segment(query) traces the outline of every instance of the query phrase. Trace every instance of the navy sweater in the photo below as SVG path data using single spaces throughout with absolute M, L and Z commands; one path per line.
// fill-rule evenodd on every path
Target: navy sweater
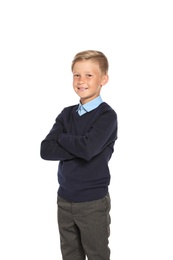
M 58 116 L 51 130 L 44 140 L 41 143 L 41 158 L 47 160 L 55 160 L 59 161 L 58 174 L 58 180 L 59 184 L 58 195 L 68 201 L 73 202 L 80 202 L 96 200 L 102 198 L 107 194 L 110 181 L 110 174 L 108 164 L 114 150 L 114 144 L 117 137 L 117 117 L 116 113 L 107 103 L 103 102 L 95 109 L 81 116 L 79 116 L 77 112 L 78 105 L 76 105 L 64 108 L 62 112 Z

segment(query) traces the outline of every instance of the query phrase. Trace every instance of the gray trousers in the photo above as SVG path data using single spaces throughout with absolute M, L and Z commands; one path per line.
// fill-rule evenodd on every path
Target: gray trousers
M 110 198 L 108 193 L 103 199 L 92 201 L 91 202 L 73 203 L 68 202 L 59 197 L 57 201 L 58 205 L 58 224 L 60 236 L 61 253 L 62 253 L 63 260 L 85 260 L 87 255 L 87 260 L 110 260 L 109 238 L 110 232 Z

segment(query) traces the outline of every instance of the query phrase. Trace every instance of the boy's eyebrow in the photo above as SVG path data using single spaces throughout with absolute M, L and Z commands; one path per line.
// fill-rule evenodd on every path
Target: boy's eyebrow
M 83 72 L 86 74 L 92 74 L 94 72 L 88 71 Z M 73 71 L 74 74 L 78 73 L 76 74 L 81 74 L 81 73 L 77 71 Z

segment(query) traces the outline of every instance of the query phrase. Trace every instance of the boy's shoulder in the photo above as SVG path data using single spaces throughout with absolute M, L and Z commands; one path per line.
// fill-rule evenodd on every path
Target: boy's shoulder
M 72 105 L 64 107 L 63 110 L 65 112 L 69 112 L 74 110 L 77 109 L 78 105 L 79 104 L 74 104 L 76 105 Z
M 102 102 L 100 106 L 99 105 L 100 111 L 100 112 L 104 112 L 102 113 L 107 112 L 111 112 L 111 113 L 116 115 L 116 113 L 114 109 L 107 103 L 106 102 Z
M 108 103 L 104 102 L 101 103 L 101 108 L 104 109 L 109 110 L 113 110 L 113 109 Z

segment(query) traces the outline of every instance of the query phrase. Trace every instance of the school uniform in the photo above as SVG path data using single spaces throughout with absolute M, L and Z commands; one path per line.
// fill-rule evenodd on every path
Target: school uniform
M 59 185 L 57 194 L 58 212 L 58 221 L 60 236 L 62 254 L 64 260 L 83 260 L 87 254 L 88 260 L 108 260 L 110 256 L 110 250 L 108 244 L 108 240 L 110 233 L 109 224 L 110 226 L 110 198 L 109 193 L 110 173 L 108 164 L 114 150 L 114 145 L 117 138 L 117 132 L 118 126 L 116 113 L 107 103 L 102 101 L 101 95 L 84 105 L 78 104 L 64 108 L 57 117 L 51 130 L 41 144 L 41 157 L 46 160 L 59 160 L 58 171 L 58 181 Z

